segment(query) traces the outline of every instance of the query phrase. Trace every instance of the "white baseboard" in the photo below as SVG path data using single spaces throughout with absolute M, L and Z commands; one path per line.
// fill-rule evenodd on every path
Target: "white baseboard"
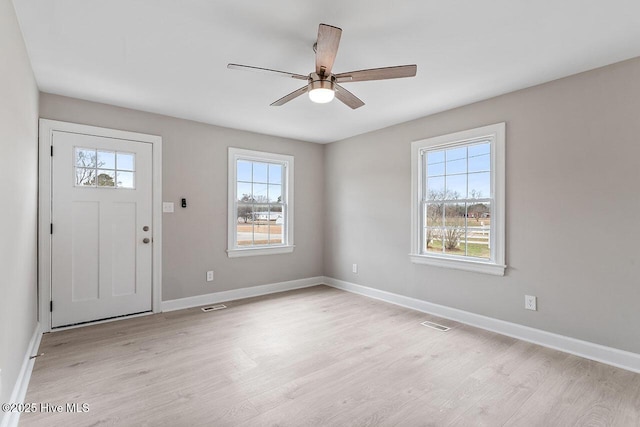
M 280 292 L 323 284 L 324 276 L 313 277 L 283 282 L 254 286 L 231 290 L 166 301 L 162 301 L 162 311 L 165 312 L 195 307 L 229 301 L 265 295 Z
M 26 395 L 35 359 L 29 358 L 33 355 L 37 354 L 42 337 L 42 333 L 39 322 L 37 323 L 31 339 L 28 346 L 20 371 L 12 392 L 10 399 L 8 403 L 23 403 Z M 6 412 L 0 423 L 0 427 L 14 427 L 18 426 L 20 412 Z
M 368 287 L 332 278 L 324 277 L 324 283 L 335 288 L 362 295 L 462 323 L 554 349 L 638 373 L 640 373 L 640 354 L 630 352 L 585 341 L 481 315 L 437 304 Z

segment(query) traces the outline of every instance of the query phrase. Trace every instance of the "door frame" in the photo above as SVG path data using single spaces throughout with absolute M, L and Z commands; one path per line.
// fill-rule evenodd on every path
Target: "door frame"
M 152 264 L 152 313 L 161 313 L 162 267 L 162 137 L 158 136 L 59 121 L 40 118 L 39 123 L 39 196 L 38 245 L 38 317 L 43 332 L 51 332 L 51 314 L 50 310 L 52 254 L 50 229 L 52 221 L 52 160 L 51 149 L 53 132 L 58 131 L 103 137 L 121 139 L 152 144 L 152 239 L 153 243 Z M 61 330 L 66 328 L 55 328 Z

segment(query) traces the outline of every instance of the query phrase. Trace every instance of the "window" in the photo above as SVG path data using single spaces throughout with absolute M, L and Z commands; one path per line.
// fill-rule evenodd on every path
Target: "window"
M 103 151 L 90 148 L 75 147 L 75 186 L 80 187 L 131 189 L 135 189 L 135 153 L 112 151 Z
M 481 272 L 504 276 L 505 263 L 504 244 L 504 214 L 505 124 L 501 123 L 456 133 L 412 142 L 412 250 L 410 255 L 412 262 Z
M 229 147 L 228 183 L 229 187 L 228 216 L 228 257 L 285 253 L 293 251 L 293 170 L 294 160 L 292 156 L 239 149 Z

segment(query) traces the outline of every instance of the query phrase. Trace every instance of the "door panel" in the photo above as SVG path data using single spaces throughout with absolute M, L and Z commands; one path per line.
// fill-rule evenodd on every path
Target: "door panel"
M 136 290 L 135 274 L 136 266 L 136 240 L 129 237 L 135 235 L 136 223 L 136 204 L 129 202 L 113 203 L 113 221 L 111 229 L 111 248 L 112 262 L 113 296 L 122 296 L 135 294 Z
M 71 280 L 72 292 L 71 298 L 73 302 L 95 300 L 99 298 L 99 238 L 100 206 L 99 202 L 72 202 L 71 243 L 71 264 L 72 276 Z
M 118 139 L 56 131 L 53 134 L 54 157 L 52 163 L 52 218 L 53 222 L 52 249 L 52 327 L 56 327 L 142 312 L 151 311 L 152 262 L 152 144 Z

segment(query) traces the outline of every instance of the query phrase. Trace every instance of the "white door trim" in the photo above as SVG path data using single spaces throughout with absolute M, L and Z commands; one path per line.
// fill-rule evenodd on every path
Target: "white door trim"
M 51 300 L 51 236 L 50 232 L 52 199 L 51 158 L 51 139 L 54 131 L 60 131 L 142 142 L 151 143 L 153 148 L 152 166 L 153 170 L 153 187 L 152 202 L 153 220 L 152 235 L 153 243 L 152 272 L 152 309 L 155 314 L 161 311 L 162 267 L 162 138 L 158 136 L 137 133 L 65 122 L 45 119 L 39 119 L 39 219 L 38 242 L 38 283 L 39 319 L 43 332 L 51 332 L 51 318 L 49 305 Z

